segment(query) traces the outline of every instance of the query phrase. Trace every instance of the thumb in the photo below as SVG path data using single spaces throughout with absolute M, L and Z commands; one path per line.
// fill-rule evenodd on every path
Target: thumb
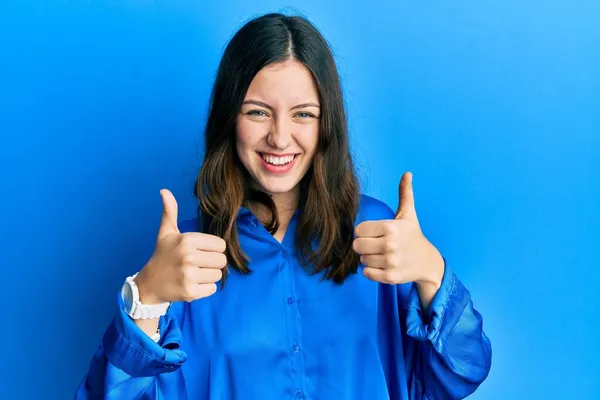
M 396 213 L 396 219 L 408 218 L 411 219 L 417 219 L 416 211 L 414 201 L 414 195 L 412 183 L 412 172 L 406 172 L 402 177 L 399 186 L 399 202 L 398 207 Z
M 180 233 L 178 227 L 177 223 L 178 213 L 178 205 L 176 200 L 172 193 L 167 189 L 162 189 L 160 192 L 162 198 L 163 206 L 163 212 L 159 230 L 158 235 L 160 237 L 170 234 L 176 233 L 176 234 Z

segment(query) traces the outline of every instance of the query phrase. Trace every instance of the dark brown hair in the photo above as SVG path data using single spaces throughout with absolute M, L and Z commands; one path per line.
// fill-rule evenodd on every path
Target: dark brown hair
M 211 97 L 210 109 L 205 130 L 205 157 L 196 185 L 196 195 L 199 201 L 200 227 L 204 232 L 221 237 L 227 242 L 226 256 L 231 267 L 243 273 L 249 273 L 248 261 L 239 244 L 236 220 L 240 206 L 255 202 L 263 203 L 271 212 L 271 220 L 266 227 L 273 234 L 279 226 L 275 205 L 269 196 L 250 188 L 250 177 L 239 159 L 235 147 L 236 121 L 247 90 L 256 74 L 267 65 L 293 59 L 303 63 L 312 74 L 318 90 L 321 105 L 319 137 L 312 165 L 300 183 L 300 195 L 298 203 L 300 214 L 295 238 L 301 261 L 315 273 L 325 270 L 325 278 L 340 283 L 350 274 L 357 272 L 358 256 L 352 249 L 354 226 L 359 200 L 359 188 L 350 151 L 346 115 L 338 71 L 331 51 L 326 41 L 316 28 L 303 17 L 268 14 L 249 21 L 233 37 L 224 51 L 217 74 Z

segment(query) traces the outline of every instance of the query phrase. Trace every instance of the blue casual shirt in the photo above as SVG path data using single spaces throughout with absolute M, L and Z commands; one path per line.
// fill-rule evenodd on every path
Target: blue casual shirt
M 297 246 L 294 242 L 297 214 L 292 218 L 282 243 L 277 242 L 248 209 L 242 208 L 237 217 L 240 245 L 251 260 L 249 266 L 253 272 L 245 276 L 231 269 L 225 288 L 212 296 L 189 303 L 174 303 L 159 324 L 162 336 L 158 344 L 140 330 L 123 311 L 120 296 L 117 315 L 104 334 L 100 345 L 90 364 L 89 370 L 76 392 L 77 399 L 303 400 L 461 399 L 474 391 L 487 376 L 491 362 L 491 345 L 483 331 L 481 315 L 474 309 L 469 293 L 447 263 L 441 286 L 427 310 L 422 309 L 416 287 L 413 283 L 394 285 L 377 283 L 362 276 L 362 266 L 341 285 L 306 272 L 295 255 Z M 366 220 L 392 219 L 394 212 L 381 201 L 362 195 L 356 224 Z M 196 221 L 187 221 L 180 225 L 181 232 L 198 230 Z

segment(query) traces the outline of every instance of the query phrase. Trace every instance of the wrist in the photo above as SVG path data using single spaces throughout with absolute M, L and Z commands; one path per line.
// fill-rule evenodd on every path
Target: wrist
M 121 294 L 123 301 L 123 311 L 133 319 L 135 320 L 142 319 L 156 319 L 166 314 L 170 306 L 170 302 L 154 303 L 157 298 L 146 291 L 143 300 L 140 295 L 140 288 L 136 280 L 139 274 L 135 274 L 126 278 L 121 290 Z M 145 290 L 143 275 L 139 282 L 142 284 L 141 290 Z
M 441 286 L 445 270 L 445 264 L 444 260 L 442 256 L 436 248 L 435 250 L 430 258 L 432 261 L 428 262 L 426 270 L 427 274 L 421 279 L 415 282 L 419 287 L 428 287 L 433 288 L 437 291 Z
M 149 289 L 149 284 L 144 273 L 144 269 L 133 279 L 138 288 L 139 296 L 139 300 L 142 304 L 147 305 L 155 305 L 165 303 Z

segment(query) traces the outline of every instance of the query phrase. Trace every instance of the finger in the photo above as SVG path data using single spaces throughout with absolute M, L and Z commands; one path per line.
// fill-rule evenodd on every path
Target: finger
M 412 183 L 412 172 L 406 172 L 402 177 L 399 186 L 399 202 L 396 214 L 396 219 L 405 218 L 416 218 L 416 211 L 414 201 L 414 195 Z
M 217 285 L 214 283 L 202 283 L 195 286 L 192 297 L 195 299 L 199 299 L 211 296 L 212 295 L 217 292 Z
M 353 241 L 353 247 L 354 251 L 361 255 L 380 254 L 384 253 L 385 240 L 382 238 L 368 238 L 358 238 Z
M 226 249 L 226 242 L 220 237 L 208 234 L 197 232 L 187 232 L 182 235 L 182 244 L 183 246 L 200 250 L 210 252 L 218 252 L 223 253 Z
M 226 257 L 223 253 L 213 252 L 208 252 L 201 250 L 193 250 L 192 252 L 186 253 L 182 256 L 183 266 L 188 266 L 201 269 L 221 269 L 225 267 L 227 263 Z
M 391 274 L 390 275 L 390 270 L 384 269 L 380 269 L 368 267 L 363 267 L 363 275 L 369 279 L 378 282 L 388 284 L 392 284 L 399 283 L 399 281 L 393 278 Z
M 176 234 L 180 233 L 178 227 L 177 223 L 178 213 L 178 205 L 176 200 L 172 193 L 167 189 L 162 189 L 160 192 L 163 204 L 163 211 L 160 225 L 158 235 L 160 237 L 170 234 Z
M 360 258 L 360 262 L 367 267 L 381 269 L 386 268 L 387 265 L 385 256 L 382 254 L 375 254 L 371 255 L 362 255 Z
M 378 282 L 383 282 L 385 275 L 385 270 L 381 269 L 374 268 L 368 267 L 364 267 L 363 270 L 363 275 L 369 279 Z
M 196 270 L 197 272 L 196 283 L 201 284 L 211 283 L 215 283 L 221 280 L 223 276 L 223 273 L 221 269 L 212 269 L 202 268 Z
M 200 251 L 197 256 L 199 260 L 199 264 L 202 268 L 215 269 L 219 270 L 223 268 L 227 265 L 227 258 L 224 253 L 218 252 L 212 252 Z
M 356 236 L 360 238 L 366 237 L 370 237 L 374 238 L 384 236 L 386 232 L 385 224 L 384 221 L 364 221 L 356 226 L 355 231 Z

